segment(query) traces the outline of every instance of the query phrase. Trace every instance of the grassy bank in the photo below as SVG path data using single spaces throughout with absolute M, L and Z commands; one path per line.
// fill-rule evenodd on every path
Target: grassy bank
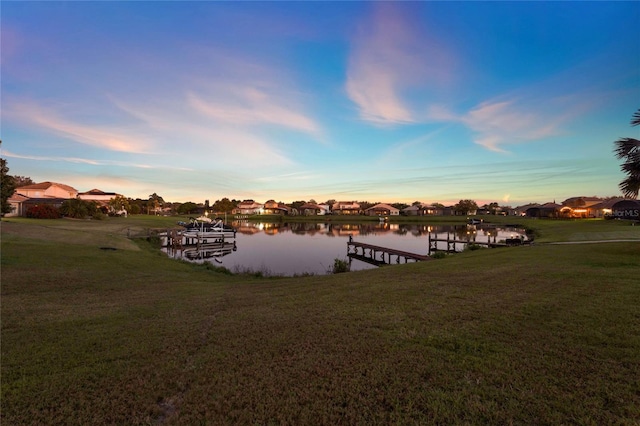
M 143 239 L 132 241 L 126 235 L 174 225 L 175 217 L 99 221 L 2 221 L 2 313 L 1 424 L 387 424 L 391 423 L 488 424 L 638 424 L 640 420 L 640 242 L 563 245 L 537 244 L 531 247 L 474 251 L 428 262 L 337 275 L 271 279 L 223 275 L 199 266 L 168 260 Z M 617 239 L 640 239 L 640 228 L 616 221 L 530 221 L 542 241 L 583 241 Z

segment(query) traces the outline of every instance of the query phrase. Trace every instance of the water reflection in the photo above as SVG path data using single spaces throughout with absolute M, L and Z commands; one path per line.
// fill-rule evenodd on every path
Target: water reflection
M 228 243 L 224 247 L 192 248 L 183 248 L 183 253 L 173 252 L 166 248 L 167 254 L 198 262 L 209 261 L 224 266 L 234 272 L 261 272 L 267 275 L 279 275 L 324 274 L 328 272 L 335 259 L 347 259 L 347 244 L 349 237 L 356 241 L 428 256 L 429 251 L 453 249 L 459 251 L 463 249 L 465 244 L 458 242 L 449 247 L 446 243 L 436 242 L 430 244 L 428 240 L 449 237 L 453 240 L 467 242 L 504 242 L 510 239 L 526 240 L 525 230 L 514 227 L 499 227 L 487 224 L 469 225 L 446 225 L 367 223 L 362 224 L 340 223 L 289 222 L 267 223 L 239 221 L 231 223 L 237 231 L 235 244 Z M 351 270 L 369 269 L 377 267 L 355 259 L 351 265 Z

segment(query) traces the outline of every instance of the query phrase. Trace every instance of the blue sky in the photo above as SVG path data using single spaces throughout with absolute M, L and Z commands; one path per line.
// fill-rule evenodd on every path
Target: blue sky
M 54 2 L 1 2 L 2 152 L 13 174 L 68 184 L 83 192 L 95 188 L 138 199 L 157 193 L 169 201 L 214 201 L 223 197 L 261 201 L 342 200 L 455 203 L 462 198 L 511 205 L 566 199 L 578 195 L 619 196 L 618 184 L 624 177 L 611 150 L 618 137 L 638 137 L 639 129 L 630 127 L 631 116 L 640 106 L 640 2 Z

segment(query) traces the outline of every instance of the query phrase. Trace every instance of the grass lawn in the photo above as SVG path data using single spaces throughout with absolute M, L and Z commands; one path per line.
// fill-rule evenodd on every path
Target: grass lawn
M 169 260 L 143 239 L 130 240 L 126 237 L 173 225 L 176 218 L 140 218 L 102 221 L 41 221 L 18 219 L 1 222 L 1 424 L 6 425 L 41 424 L 640 424 L 640 227 L 619 221 L 533 221 L 522 224 L 539 232 L 534 246 L 466 252 L 437 260 L 336 275 L 269 279 L 222 274 L 202 266 Z M 638 241 L 557 245 L 543 242 L 610 240 L 617 239 Z

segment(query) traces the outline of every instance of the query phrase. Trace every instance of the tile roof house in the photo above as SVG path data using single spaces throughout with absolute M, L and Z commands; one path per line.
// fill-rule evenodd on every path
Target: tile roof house
M 23 195 L 15 193 L 7 199 L 10 206 L 11 210 L 3 215 L 6 217 L 24 216 L 26 213 L 27 206 L 25 203 L 29 198 Z
M 22 186 L 16 188 L 14 194 L 7 200 L 11 207 L 11 211 L 5 214 L 6 217 L 17 216 L 25 216 L 30 208 L 42 204 L 48 204 L 59 208 L 65 200 L 76 198 L 78 193 L 76 189 L 70 186 L 49 181 L 40 183 Z
M 101 190 L 97 189 L 92 189 L 92 190 L 78 194 L 78 198 L 89 201 L 96 201 L 99 203 L 106 203 L 120 194 L 112 192 L 105 192 Z
M 597 213 L 594 207 L 602 203 L 603 199 L 596 197 L 585 197 L 581 196 L 579 197 L 572 197 L 562 202 L 562 206 L 560 212 L 563 217 L 572 217 L 576 218 L 597 217 Z
M 399 215 L 400 210 L 388 204 L 381 203 L 373 206 L 365 210 L 365 215 L 372 216 L 390 216 Z
M 238 204 L 236 208 L 232 210 L 232 214 L 240 214 L 245 215 L 260 214 L 263 212 L 264 204 L 258 203 L 253 200 L 244 200 Z
M 526 210 L 526 216 L 530 217 L 545 218 L 554 218 L 559 217 L 562 206 L 558 204 L 549 202 L 551 203 L 545 203 L 545 204 L 532 207 Z
M 78 197 L 78 191 L 74 188 L 70 186 L 58 183 L 46 181 L 41 183 L 23 186 L 16 188 L 15 193 L 23 195 L 29 198 L 59 198 L 70 199 Z
M 352 215 L 358 215 L 361 211 L 361 207 L 359 203 L 351 201 L 341 201 L 333 204 L 332 209 L 333 214 Z
M 328 213 L 328 205 L 321 205 L 313 203 L 306 203 L 301 206 L 298 209 L 299 214 L 307 216 L 316 215 L 324 215 Z
M 263 209 L 263 214 L 272 214 L 287 215 L 291 213 L 292 209 L 291 207 L 287 206 L 283 203 L 275 202 L 274 200 L 270 200 L 265 203 Z

